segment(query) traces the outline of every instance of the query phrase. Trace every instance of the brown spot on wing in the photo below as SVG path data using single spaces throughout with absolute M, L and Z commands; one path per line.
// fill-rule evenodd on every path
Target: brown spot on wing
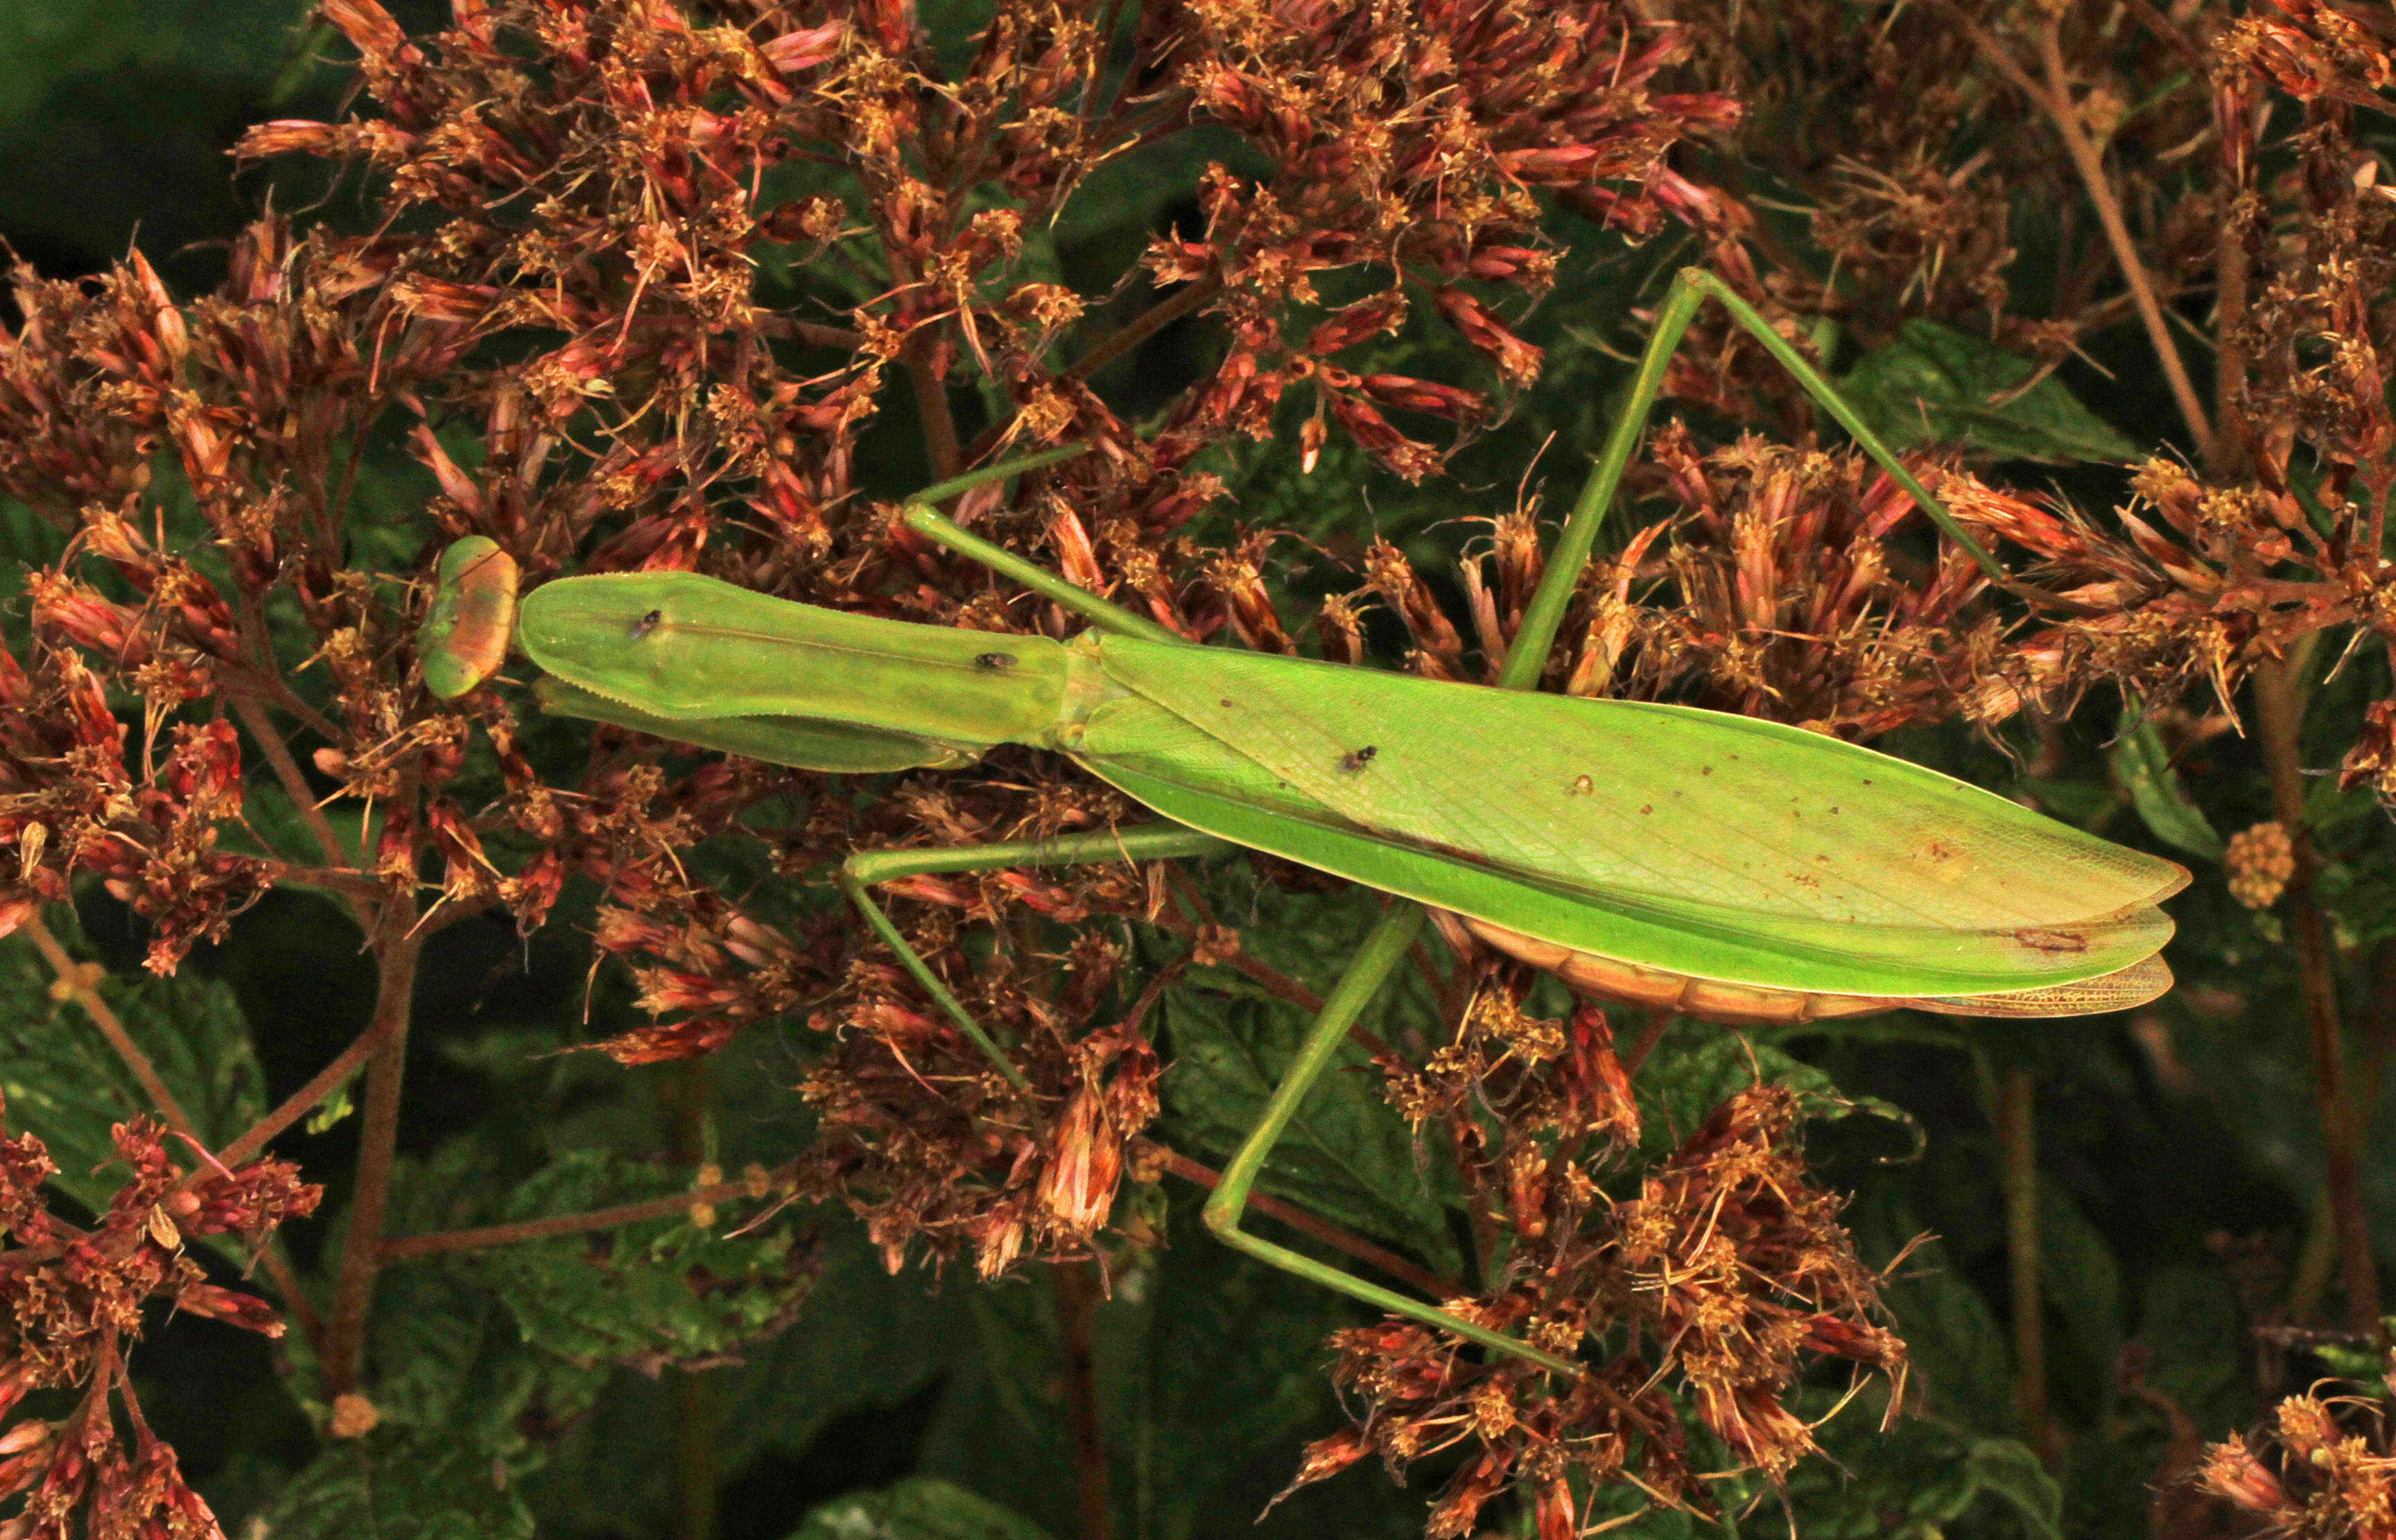
M 2027 949 L 2047 953 L 2079 953 L 2088 950 L 2089 943 L 2084 934 L 2076 931 L 2030 928 L 2013 932 L 2013 939 Z

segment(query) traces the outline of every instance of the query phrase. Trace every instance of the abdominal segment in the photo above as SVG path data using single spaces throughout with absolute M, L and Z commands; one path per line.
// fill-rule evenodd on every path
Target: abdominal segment
M 2159 954 L 2097 977 L 2064 985 L 1963 996 L 1908 997 L 1815 992 L 1706 979 L 1564 947 L 1469 916 L 1432 910 L 1442 928 L 1454 938 L 1458 926 L 1495 949 L 1554 975 L 1577 991 L 1607 1001 L 1683 1014 L 1732 1026 L 1775 1025 L 1848 1016 L 1903 1007 L 1957 1016 L 2032 1018 L 2089 1015 L 2135 1008 L 2170 990 L 2174 976 Z
M 1894 998 L 1823 993 L 1745 985 L 1705 979 L 1574 949 L 1468 916 L 1454 916 L 1471 935 L 1496 949 L 1554 975 L 1576 990 L 1612 1002 L 1679 1013 L 1733 1026 L 1785 1024 L 1883 1011 L 1912 1002 Z

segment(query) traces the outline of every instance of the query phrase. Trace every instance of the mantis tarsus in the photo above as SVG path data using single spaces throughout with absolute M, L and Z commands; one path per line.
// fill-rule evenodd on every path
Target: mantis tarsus
M 839 877 L 859 912 L 960 1030 L 1020 1090 L 1022 1075 L 873 901 L 872 887 L 908 875 L 1267 851 L 1396 895 L 1356 951 L 1203 1213 L 1209 1230 L 1242 1252 L 1382 1308 L 1568 1374 L 1577 1364 L 1244 1231 L 1239 1219 L 1267 1157 L 1364 1005 L 1406 952 L 1429 907 L 1453 914 L 1485 943 L 1560 975 L 1577 990 L 1738 1023 L 1912 1005 L 1961 1014 L 2059 1016 L 2136 1005 L 2170 987 L 2158 953 L 2172 928 L 2155 905 L 2187 882 L 2183 869 L 2049 821 L 2004 799 L 1893 758 L 1790 727 L 1684 708 L 1531 693 L 1680 338 L 1706 297 L 1724 303 L 1962 548 L 2001 579 L 1998 566 L 1788 344 L 1712 274 L 1686 269 L 1669 291 L 1630 399 L 1563 531 L 1493 689 L 1193 644 L 956 527 L 930 506 L 966 488 L 1080 452 L 1071 448 L 988 468 L 916 494 L 905 524 L 1092 622 L 1073 643 L 904 624 L 790 604 L 692 573 L 604 575 L 552 581 L 528 596 L 515 618 L 515 641 L 541 670 L 544 707 L 752 757 L 831 772 L 957 766 L 1007 741 L 1059 751 L 1171 821 L 1045 842 L 860 853 Z M 435 693 L 463 694 L 497 670 L 507 646 L 513 565 L 489 542 L 461 543 L 447 555 L 424 651 Z

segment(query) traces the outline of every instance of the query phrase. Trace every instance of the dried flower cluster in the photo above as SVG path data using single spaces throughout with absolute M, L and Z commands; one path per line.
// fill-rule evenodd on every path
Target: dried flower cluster
M 1193 969 L 1231 969 L 1285 1003 L 1311 996 L 1246 953 L 1190 874 L 1162 864 L 912 876 L 881 888 L 900 930 L 1005 1053 L 993 1064 L 823 887 L 841 857 L 1111 829 L 1131 806 L 1047 758 L 1006 750 L 972 772 L 846 782 L 534 720 L 507 683 L 446 706 L 427 697 L 411 640 L 433 551 L 468 533 L 495 538 L 527 574 L 689 569 L 833 609 L 988 631 L 1065 635 L 1070 621 L 911 535 L 877 494 L 1026 449 L 1078 441 L 1095 452 L 961 500 L 959 521 L 1189 638 L 1299 652 L 1277 582 L 1289 532 L 1237 524 L 1223 479 L 1247 443 L 1290 434 L 1307 474 L 1346 459 L 1417 483 L 1529 401 L 1548 363 L 1524 316 L 1555 286 L 1564 237 L 1678 234 L 1804 352 L 1880 347 L 1933 320 L 2034 360 L 2038 377 L 1974 405 L 1998 416 L 2110 331 L 2144 326 L 2194 454 L 2136 466 L 2110 515 L 2003 486 L 1966 445 L 1909 448 L 1905 461 L 2009 567 L 1994 580 L 1864 457 L 1819 445 L 1817 408 L 1750 337 L 1709 317 L 1670 365 L 1666 394 L 1718 420 L 1659 431 L 1631 474 L 1646 522 L 1585 576 L 1547 678 L 1569 694 L 1688 700 L 1858 739 L 1958 720 L 1990 735 L 2107 697 L 2158 710 L 2200 688 L 2225 712 L 2333 627 L 2396 657 L 2396 593 L 2379 561 L 2396 454 L 2386 396 L 2396 209 L 2355 114 L 2388 113 L 2396 59 L 2381 32 L 2319 0 L 2132 9 L 2136 27 L 2064 7 L 1898 7 L 1858 42 L 1853 7 L 1697 0 L 1663 23 L 1621 0 L 1190 0 L 1138 7 L 1001 0 L 962 52 L 899 0 L 455 0 L 446 28 L 411 37 L 376 0 L 323 0 L 321 16 L 357 54 L 358 114 L 254 127 L 243 157 L 306 156 L 362 181 L 372 218 L 353 232 L 261 218 L 236 241 L 220 290 L 180 304 L 139 255 L 87 285 L 15 275 L 16 322 L 0 339 L 0 489 L 52 523 L 66 554 L 30 579 L 33 650 L 0 669 L 0 934 L 93 875 L 141 918 L 162 975 L 278 883 L 339 894 L 368 941 L 381 985 L 373 1026 L 323 1080 L 396 1090 L 424 937 L 485 911 L 538 929 L 574 894 L 652 1021 L 592 1044 L 628 1065 L 701 1057 L 779 1016 L 810 1027 L 798 1190 L 850 1208 L 888 1262 L 970 1255 L 980 1274 L 1103 1255 L 1124 1186 L 1188 1158 L 1145 1140 L 1160 1113 L 1159 1002 Z M 1314 1445 L 1298 1480 L 1470 1444 L 1431 1527 L 1462 1536 L 1513 1486 L 1544 1540 L 1575 1534 L 1602 1486 L 1705 1509 L 1703 1438 L 1771 1483 L 1816 1447 L 1793 1395 L 1811 1364 L 1905 1380 L 1877 1285 L 1802 1155 L 1797 1099 L 1771 1084 L 1735 1094 L 1673 1148 L 1644 1148 L 1635 1073 L 1599 1008 L 1534 1016 L 1526 975 L 1456 930 L 1423 967 L 1442 1014 L 1413 1053 L 1376 1044 L 1385 1097 L 1459 1178 L 1487 1292 L 1455 1286 L 1448 1307 L 1589 1366 L 1571 1383 L 1393 1322 L 1342 1333 L 1337 1375 L 1364 1403 L 1359 1426 Z M 0 1535 L 59 1533 L 79 1503 L 203 1534 L 211 1524 L 138 1418 L 122 1361 L 149 1297 L 273 1331 L 265 1306 L 205 1282 L 182 1237 L 265 1233 L 315 1199 L 275 1162 L 182 1175 L 140 1121 L 118 1136 L 136 1178 L 87 1236 L 41 1209 L 42 1148 L 20 1138 L 0 1173 L 13 1389 L 82 1387 L 82 1410 L 0 1433 L 0 1470 L 31 1505 Z M 1418 674 L 1491 682 L 1543 568 L 1537 505 L 1497 516 L 1458 571 L 1460 608 L 1391 540 L 1356 541 L 1357 588 L 1324 600 L 1307 646 L 1361 665 L 1384 611 Z M 396 1114 L 374 1122 L 317 1351 L 328 1402 L 356 1433 Z M 1195 130 L 1231 143 L 1092 281 L 1064 282 L 1054 232 L 1068 208 Z M 2357 1504 L 2380 1454 L 2283 1407 L 2279 1439 L 2303 1480 L 2235 1445 L 2215 1485 L 2258 1512 Z M 2301 786 L 2227 848 L 2230 894 L 2317 927 Z M 2031 313 L 2015 259 L 2023 204 L 2096 206 Z M 2339 779 L 2396 805 L 2396 697 L 2352 724 Z M 420 520 L 394 533 L 360 471 L 393 441 L 425 490 Z M 2164 321 L 2216 309 L 2215 409 L 2203 407 Z M 1207 341 L 1164 388 L 1121 383 L 1142 350 L 1186 331 Z M 1801 204 L 1808 255 L 1740 189 L 1754 169 Z M 1142 971 L 1113 921 L 1164 931 L 1179 951 Z
M 1653 1502 L 1709 1511 L 1711 1506 L 1673 1393 L 1684 1394 L 1696 1420 L 1744 1467 L 1777 1481 L 1816 1446 L 1811 1427 L 1789 1404 L 1803 1368 L 1837 1360 L 1885 1375 L 1901 1393 L 1907 1355 L 1879 1308 L 1878 1276 L 1861 1265 L 1837 1216 L 1843 1201 L 1814 1184 L 1797 1142 L 1802 1110 L 1792 1092 L 1766 1084 L 1735 1095 L 1639 1181 L 1636 1197 L 1614 1201 L 1599 1186 L 1604 1170 L 1564 1152 L 1597 1157 L 1637 1135 L 1637 1115 L 1605 1088 L 1621 1075 L 1602 1015 L 1585 1010 L 1564 1029 L 1482 1006 L 1468 1045 L 1436 1057 L 1426 1078 L 1476 1079 L 1557 1142 L 1511 1141 L 1474 1189 L 1474 1203 L 1506 1215 L 1519 1239 L 1509 1285 L 1489 1296 L 1448 1300 L 1447 1308 L 1563 1355 L 1591 1348 L 1603 1356 L 1569 1384 L 1511 1359 L 1475 1363 L 1427 1328 L 1397 1322 L 1340 1333 L 1336 1377 L 1367 1403 L 1360 1426 L 1311 1445 L 1292 1487 L 1321 1480 L 1372 1454 L 1394 1470 L 1470 1438 L 1479 1445 L 1432 1508 L 1433 1537 L 1471 1535 L 1489 1499 L 1518 1481 L 1529 1494 L 1541 1540 L 1565 1540 L 1581 1532 L 1583 1505 L 1567 1477 L 1583 1477 L 1582 1494 L 1628 1479 Z M 1442 1108 L 1418 1078 L 1399 1105 L 1457 1123 L 1455 1101 Z
M 323 1193 L 287 1162 L 266 1158 L 228 1169 L 211 1161 L 193 1174 L 176 1167 L 157 1122 L 139 1118 L 113 1129 L 117 1158 L 132 1173 L 89 1230 L 52 1215 L 39 1190 L 55 1169 L 42 1142 L 29 1134 L 0 1141 L 0 1238 L 12 1243 L 0 1258 L 0 1418 L 34 1390 L 79 1389 L 75 1408 L 56 1421 L 22 1417 L 0 1434 L 0 1496 L 23 1494 L 22 1507 L 0 1530 L 10 1540 L 64 1540 L 79 1535 L 142 1540 L 221 1536 L 206 1504 L 182 1481 L 173 1450 L 151 1434 L 126 1374 L 127 1350 L 141 1334 L 145 1307 L 154 1301 L 274 1337 L 285 1324 L 266 1301 L 209 1281 L 186 1243 L 215 1235 L 235 1235 L 254 1253 L 285 1220 L 313 1214 Z M 128 1449 L 115 1417 L 120 1406 L 134 1435 Z
M 2385 1405 L 2365 1398 L 2305 1395 L 2285 1398 L 2273 1409 L 2271 1424 L 2259 1434 L 2209 1446 L 2196 1478 L 2202 1490 L 2228 1500 L 2263 1523 L 2264 1533 L 2304 1540 L 2382 1540 L 2396 1533 L 2396 1458 L 2389 1454 Z

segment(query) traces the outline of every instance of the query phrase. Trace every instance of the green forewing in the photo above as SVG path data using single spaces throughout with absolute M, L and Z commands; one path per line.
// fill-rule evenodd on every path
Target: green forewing
M 2088 836 L 1948 777 L 1799 729 L 1684 708 L 1487 690 L 1285 658 L 1108 638 L 1095 644 L 1109 680 L 1131 693 L 1091 715 L 1076 751 L 1097 772 L 1165 815 L 1226 837 L 1580 949 L 1724 981 L 1852 993 L 1944 995 L 2065 985 L 2120 969 L 2154 953 L 2171 924 L 2152 905 L 2186 882 L 2179 868 Z

